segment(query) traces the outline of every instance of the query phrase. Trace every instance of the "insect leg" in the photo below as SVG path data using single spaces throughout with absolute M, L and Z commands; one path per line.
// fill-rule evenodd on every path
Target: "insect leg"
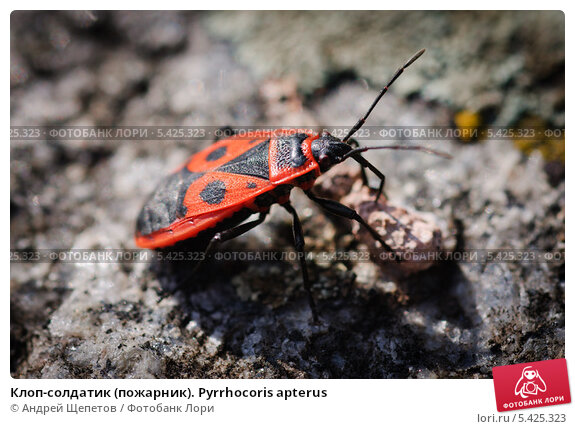
M 244 223 L 229 229 L 215 234 L 213 238 L 208 246 L 208 248 L 214 243 L 221 243 L 230 240 L 239 236 L 245 233 L 259 225 L 264 222 L 269 212 L 264 212 L 259 214 L 259 216 L 256 220 Z
M 292 216 L 293 220 L 293 232 L 295 248 L 296 250 L 302 271 L 304 287 L 308 295 L 309 304 L 311 309 L 314 322 L 318 322 L 318 317 L 315 302 L 312 295 L 306 260 L 304 250 L 305 243 L 303 231 L 299 218 L 296 211 L 291 204 L 288 202 L 282 205 Z
M 361 169 L 361 175 L 364 186 L 369 186 L 369 183 L 366 172 L 366 167 L 360 163 Z M 359 148 L 360 146 L 359 142 L 356 139 L 352 138 L 348 140 L 348 144 L 352 147 L 355 148 Z
M 259 218 L 253 221 L 247 222 L 221 232 L 215 234 L 213 238 L 209 242 L 203 254 L 207 255 L 211 251 L 215 244 L 224 242 L 230 240 L 239 236 L 245 233 L 259 225 L 263 223 L 269 212 L 259 213 Z M 193 269 L 190 274 L 194 274 L 198 269 L 201 264 L 201 260 Z
M 310 191 L 306 191 L 306 195 L 324 209 L 329 212 L 336 215 L 359 222 L 363 227 L 367 229 L 374 239 L 379 242 L 386 251 L 394 253 L 390 246 L 386 243 L 379 233 L 374 229 L 354 210 L 338 202 L 332 200 L 321 198 L 316 196 Z
M 376 196 L 375 201 L 378 201 L 380 197 L 383 193 L 387 200 L 387 195 L 384 194 L 383 189 L 385 182 L 385 175 L 381 172 L 366 159 L 359 155 L 352 155 L 352 158 L 358 162 L 362 167 L 362 171 L 366 168 L 373 172 L 380 180 L 380 184 Z M 365 175 L 365 172 L 362 173 L 362 179 Z M 365 177 L 364 179 L 364 184 L 367 185 Z

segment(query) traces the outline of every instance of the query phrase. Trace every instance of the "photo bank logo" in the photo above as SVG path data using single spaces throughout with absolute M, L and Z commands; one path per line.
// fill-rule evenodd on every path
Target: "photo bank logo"
M 507 411 L 528 408 L 562 404 L 571 402 L 566 361 L 565 359 L 550 360 L 495 367 L 493 369 L 493 376 L 496 402 L 498 411 Z

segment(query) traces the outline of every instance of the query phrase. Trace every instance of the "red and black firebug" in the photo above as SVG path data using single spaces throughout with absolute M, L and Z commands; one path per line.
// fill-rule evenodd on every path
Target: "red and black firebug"
M 353 157 L 364 169 L 371 171 L 381 180 L 377 197 L 382 193 L 385 176 L 360 154 L 371 149 L 415 149 L 411 147 L 386 146 L 358 147 L 357 142 L 349 140 L 364 124 L 368 116 L 391 85 L 408 67 L 425 52 L 423 48 L 396 71 L 389 83 L 382 89 L 366 113 L 341 140 L 326 132 L 319 134 L 297 129 L 254 132 L 247 137 L 240 135 L 227 136 L 189 158 L 186 163 L 162 181 L 144 205 L 138 217 L 135 238 L 136 244 L 141 247 L 155 249 L 168 247 L 185 240 L 189 242 L 210 240 L 210 244 L 235 238 L 262 223 L 268 214 L 272 204 L 281 204 L 293 217 L 293 236 L 302 271 L 304 286 L 307 292 L 314 321 L 318 320 L 316 308 L 312 295 L 304 251 L 304 236 L 299 218 L 289 199 L 292 187 L 299 187 L 315 202 L 328 212 L 359 222 L 387 251 L 392 251 L 379 234 L 354 210 L 338 202 L 318 197 L 311 190 L 316 179 L 333 166 Z M 245 223 L 245 219 L 256 213 L 260 214 L 258 219 Z M 423 147 L 417 149 L 436 153 Z

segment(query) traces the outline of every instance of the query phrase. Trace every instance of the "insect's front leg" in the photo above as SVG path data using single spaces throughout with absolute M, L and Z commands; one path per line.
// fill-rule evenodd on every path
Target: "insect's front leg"
M 316 196 L 310 191 L 306 191 L 306 195 L 324 209 L 332 214 L 352 220 L 354 220 L 361 224 L 372 236 L 375 240 L 379 242 L 386 251 L 395 253 L 391 247 L 384 241 L 383 237 L 364 220 L 355 210 L 336 201 L 322 198 Z
M 368 178 L 366 172 L 366 167 L 360 163 L 361 169 L 361 173 L 362 181 L 364 185 L 369 187 L 369 183 Z M 360 146 L 359 142 L 355 139 L 352 138 L 348 140 L 349 145 L 354 148 L 359 148 Z
M 361 166 L 361 175 L 363 183 L 365 186 L 369 187 L 369 182 L 367 177 L 366 170 L 367 169 L 371 170 L 380 180 L 380 184 L 376 196 L 375 201 L 379 201 L 379 197 L 383 194 L 387 198 L 383 190 L 385 182 L 385 175 L 369 162 L 369 161 L 358 154 L 357 156 L 352 156 Z M 355 148 L 359 148 L 360 146 L 359 142 L 352 138 L 347 141 L 351 146 Z
M 380 184 L 378 188 L 378 191 L 376 195 L 375 201 L 378 201 L 380 197 L 383 193 L 387 200 L 387 195 L 383 192 L 383 188 L 385 183 L 385 175 L 374 166 L 366 159 L 361 156 L 360 154 L 356 154 L 351 157 L 358 162 L 362 167 L 362 177 L 364 181 L 364 185 L 368 186 L 367 182 L 367 177 L 365 174 L 365 168 L 366 168 L 373 172 L 380 180 Z

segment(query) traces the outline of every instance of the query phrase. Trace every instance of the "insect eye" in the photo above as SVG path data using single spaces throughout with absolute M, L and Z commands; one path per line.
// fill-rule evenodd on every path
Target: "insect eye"
M 318 161 L 322 170 L 325 170 L 329 168 L 332 164 L 331 160 L 329 156 L 325 154 L 320 155 L 320 156 Z

